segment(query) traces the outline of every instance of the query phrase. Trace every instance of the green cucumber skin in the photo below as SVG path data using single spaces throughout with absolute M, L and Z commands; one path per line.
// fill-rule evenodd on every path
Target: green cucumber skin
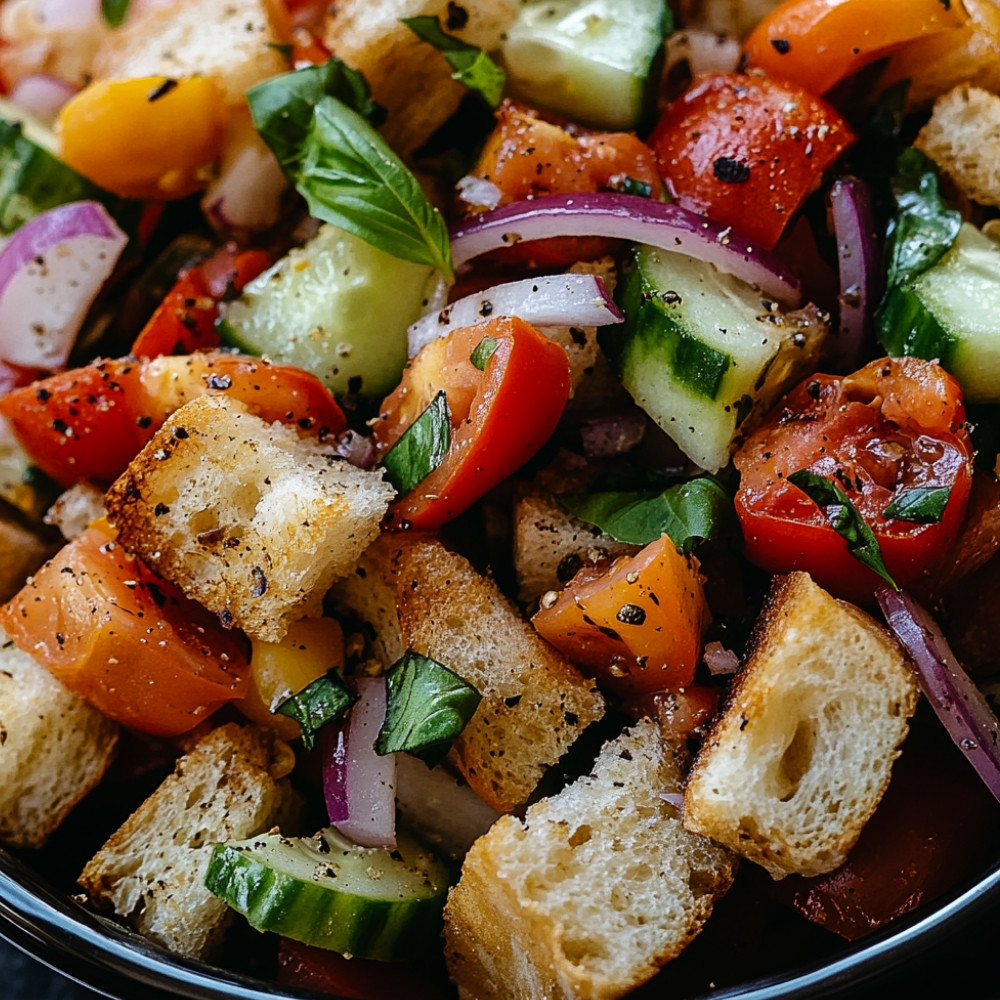
M 951 248 L 930 268 L 908 284 L 891 288 L 884 299 L 879 312 L 880 338 L 887 351 L 894 356 L 915 356 L 928 360 L 937 360 L 961 383 L 967 403 L 1000 403 L 1000 247 L 969 223 L 964 223 Z
M 324 866 L 332 873 L 341 864 L 354 869 L 369 864 L 388 869 L 407 865 L 397 855 L 357 848 L 345 853 L 334 848 L 320 863 L 308 862 L 321 872 L 309 878 L 280 870 L 260 849 L 280 840 L 283 846 L 305 843 L 267 835 L 238 843 L 215 845 L 206 878 L 206 886 L 241 914 L 258 930 L 273 932 L 307 944 L 358 957 L 382 961 L 398 961 L 424 957 L 437 945 L 449 875 L 443 863 L 432 860 L 419 887 L 411 884 L 392 895 L 364 894 L 360 891 L 341 891 L 334 878 L 321 873 Z M 408 856 L 420 850 L 406 834 L 400 836 L 400 849 Z M 344 880 L 357 882 L 357 870 L 346 874 Z M 370 884 L 375 891 L 382 887 L 377 880 Z M 391 884 L 393 872 L 388 871 L 386 884 Z
M 598 340 L 614 371 L 633 398 L 697 466 L 711 473 L 726 465 L 740 427 L 753 410 L 767 407 L 782 389 L 793 383 L 817 355 L 826 328 L 815 309 L 783 315 L 753 287 L 721 273 L 711 265 L 680 254 L 640 246 L 626 265 L 616 290 L 616 299 L 626 317 L 623 324 L 602 328 Z
M 635 0 L 627 5 L 608 0 L 533 0 L 523 6 L 502 50 L 511 88 L 521 98 L 596 128 L 632 131 L 652 122 L 664 53 L 663 40 L 673 25 L 670 11 L 664 0 Z
M 317 375 L 335 395 L 351 393 L 374 398 L 384 396 L 398 384 L 407 358 L 407 327 L 425 312 L 431 268 L 394 258 L 335 226 L 325 224 L 311 241 L 293 251 L 247 285 L 240 299 L 225 306 L 218 328 L 223 341 L 253 355 L 267 355 L 272 361 L 297 365 Z

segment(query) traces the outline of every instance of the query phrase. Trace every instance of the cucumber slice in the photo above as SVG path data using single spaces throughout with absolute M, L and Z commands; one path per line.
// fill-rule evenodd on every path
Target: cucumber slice
M 638 249 L 618 285 L 615 296 L 625 316 L 625 323 L 600 330 L 600 343 L 620 379 L 633 398 L 698 467 L 713 472 L 727 464 L 734 438 L 751 413 L 767 406 L 790 384 L 806 374 L 815 360 L 827 329 L 825 319 L 814 306 L 785 315 L 755 288 L 694 258 L 645 246 Z
M 8 235 L 32 218 L 51 208 L 73 201 L 88 199 L 100 202 L 126 231 L 132 231 L 139 214 L 140 205 L 120 198 L 100 188 L 57 158 L 56 154 L 57 144 L 52 130 L 0 98 L 0 234 Z
M 914 355 L 928 360 L 936 359 L 960 381 L 967 401 L 974 403 L 1000 403 L 1000 247 L 971 224 L 965 222 L 952 246 L 939 261 L 909 284 L 891 289 L 882 306 L 880 319 L 882 343 L 892 355 Z
M 396 387 L 407 359 L 407 327 L 425 312 L 429 285 L 435 272 L 430 267 L 397 259 L 333 225 L 324 225 L 312 240 L 291 252 L 247 285 L 239 299 L 225 306 L 219 328 L 222 339 L 246 352 L 297 365 L 314 373 L 334 392 L 381 396 Z
M 501 50 L 511 90 L 523 100 L 587 125 L 606 129 L 635 130 L 653 109 L 663 55 L 663 39 L 671 27 L 671 16 L 665 0 L 633 0 L 627 3 L 604 0 L 533 0 L 522 6 Z
M 423 957 L 434 947 L 441 929 L 441 915 L 449 883 L 449 868 L 407 833 L 399 832 L 396 851 L 360 847 L 350 842 L 331 826 L 310 838 L 285 838 L 275 833 L 215 846 L 206 878 L 206 887 L 247 918 L 252 927 L 346 955 L 385 961 L 395 961 Z

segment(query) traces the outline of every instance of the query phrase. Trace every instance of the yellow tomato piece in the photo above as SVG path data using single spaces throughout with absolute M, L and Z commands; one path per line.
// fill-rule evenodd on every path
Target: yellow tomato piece
M 124 80 L 105 80 L 92 83 L 70 100 L 60 112 L 57 128 L 61 139 L 63 160 L 97 184 L 117 194 L 144 199 L 166 200 L 184 197 L 203 187 L 221 150 L 224 120 L 223 92 L 213 79 L 202 76 L 179 80 L 159 76 Z
M 277 707 L 290 696 L 300 691 L 331 669 L 344 663 L 344 638 L 339 622 L 330 618 L 301 619 L 293 624 L 281 643 L 252 640 L 251 677 L 247 696 L 236 705 L 249 720 L 273 729 L 284 739 L 294 739 L 300 735 L 298 723 L 286 716 L 274 713 Z

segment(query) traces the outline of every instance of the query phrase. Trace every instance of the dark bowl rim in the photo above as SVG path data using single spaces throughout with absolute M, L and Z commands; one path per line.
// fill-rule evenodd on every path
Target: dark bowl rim
M 173 955 L 126 928 L 91 911 L 77 899 L 58 892 L 22 861 L 0 848 L 0 937 L 60 974 L 116 1000 L 131 1000 L 137 985 L 144 987 L 143 1000 L 254 1000 L 317 997 L 321 994 L 286 988 Z M 712 1000 L 814 1000 L 866 984 L 891 972 L 929 946 L 951 935 L 1000 904 L 1000 858 L 984 875 L 956 892 L 848 947 L 836 958 L 791 969 L 781 974 L 711 991 Z

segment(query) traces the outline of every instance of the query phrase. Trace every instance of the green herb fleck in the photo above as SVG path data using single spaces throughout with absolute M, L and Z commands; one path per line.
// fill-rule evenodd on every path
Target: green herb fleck
M 470 360 L 474 367 L 481 371 L 485 371 L 486 365 L 497 349 L 500 342 L 497 338 L 489 337 L 484 337 L 475 348 L 470 356 Z
M 883 511 L 884 517 L 920 524 L 933 524 L 940 523 L 951 494 L 951 486 L 943 487 L 922 487 L 901 491 Z
M 445 392 L 441 390 L 416 420 L 410 425 L 384 457 L 382 462 L 388 480 L 400 494 L 406 494 L 414 488 L 443 462 L 450 446 L 450 413 Z
M 309 750 L 314 746 L 317 733 L 326 725 L 341 718 L 356 698 L 346 687 L 338 671 L 333 669 L 281 703 L 275 711 L 299 722 L 304 747 Z
M 131 0 L 102 0 L 101 5 L 102 14 L 107 24 L 113 28 L 117 28 L 122 25 L 127 15 Z

